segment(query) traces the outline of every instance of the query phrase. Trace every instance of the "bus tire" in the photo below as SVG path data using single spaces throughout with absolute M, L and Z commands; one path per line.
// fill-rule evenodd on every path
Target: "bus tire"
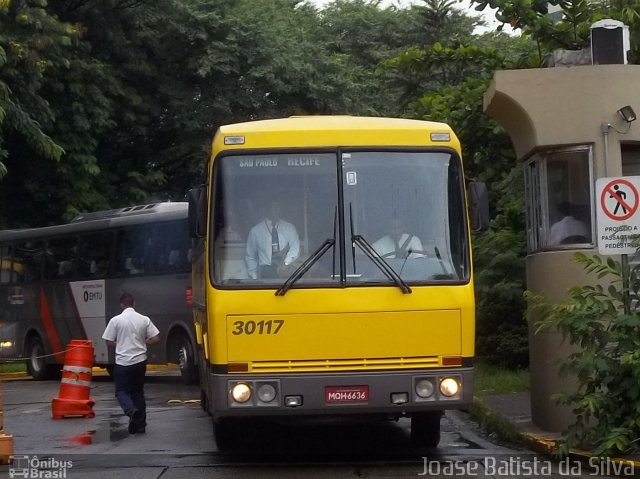
M 443 413 L 439 410 L 434 412 L 414 413 L 411 417 L 411 441 L 413 446 L 424 448 L 433 449 L 437 447 L 440 441 L 440 428 L 441 418 Z
M 26 352 L 27 361 L 26 363 L 27 373 L 35 380 L 41 381 L 48 378 L 50 370 L 47 365 L 46 361 L 44 357 L 45 351 L 43 343 L 39 336 L 33 336 L 27 341 Z
M 195 349 L 188 335 L 183 332 L 179 332 L 175 340 L 173 348 L 175 348 L 172 356 L 177 358 L 183 383 L 190 385 L 197 384 L 199 379 L 198 370 L 195 353 Z

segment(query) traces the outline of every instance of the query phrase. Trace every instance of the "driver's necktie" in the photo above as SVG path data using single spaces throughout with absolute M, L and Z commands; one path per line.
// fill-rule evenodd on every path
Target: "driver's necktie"
M 280 249 L 279 244 L 279 238 L 276 224 L 273 224 L 272 227 L 271 231 L 272 243 L 272 254 L 274 254 L 278 253 Z

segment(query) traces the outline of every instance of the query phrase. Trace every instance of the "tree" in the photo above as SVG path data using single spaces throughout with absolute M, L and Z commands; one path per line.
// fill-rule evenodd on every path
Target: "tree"
M 61 14 L 70 2 L 55 3 L 58 13 L 43 0 L 12 2 L 3 19 L 13 38 L 7 38 L 8 44 L 15 54 L 15 69 L 3 69 L 7 84 L 24 116 L 5 117 L 6 166 L 8 171 L 0 191 L 4 210 L 0 213 L 8 223 L 15 225 L 27 221 L 33 226 L 56 222 L 72 216 L 79 210 L 92 210 L 109 205 L 100 187 L 101 168 L 96 153 L 100 138 L 114 127 L 118 103 L 123 96 L 124 87 L 115 76 L 112 68 L 92 55 L 91 46 L 87 41 L 87 28 L 81 23 L 64 21 Z M 35 135 L 25 135 L 21 117 L 36 125 L 42 133 L 39 143 Z M 26 198 L 25 202 L 8 201 L 17 197 Z
M 438 43 L 449 45 L 470 43 L 473 37 L 473 31 L 476 26 L 481 26 L 482 22 L 479 18 L 467 15 L 455 8 L 458 1 L 454 0 L 423 0 L 411 8 L 417 20 L 417 32 L 415 44 L 419 46 L 431 45 Z
M 503 180 L 492 185 L 493 195 L 497 197 L 494 217 L 489 231 L 474 234 L 474 258 L 476 293 L 477 327 L 477 356 L 504 367 L 513 368 L 523 368 L 529 365 L 528 344 L 528 324 L 525 317 L 526 303 L 524 297 L 526 270 L 526 242 L 524 218 L 524 187 L 522 165 L 512 169 Z
M 51 69 L 66 66 L 68 47 L 76 35 L 73 28 L 60 22 L 44 9 L 45 1 L 0 1 L 0 180 L 6 175 L 9 167 L 23 149 L 32 151 L 50 166 L 59 161 L 64 152 L 63 148 L 48 135 L 56 114 L 40 90 Z M 12 204 L 20 210 L 14 199 L 19 196 L 3 189 L 0 193 L 0 204 Z M 32 182 L 23 185 L 27 193 L 38 193 L 37 188 Z M 7 221 L 6 214 L 0 210 L 0 224 Z M 28 156 L 17 160 L 27 161 Z
M 341 90 L 344 105 L 333 105 L 333 112 L 370 115 L 402 116 L 402 106 L 398 99 L 402 94 L 402 86 L 395 71 L 382 67 L 386 61 L 396 56 L 413 44 L 419 27 L 413 14 L 407 9 L 397 9 L 393 7 L 381 8 L 379 1 L 350 0 L 339 0 L 331 3 L 319 12 L 320 41 L 325 44 L 328 53 L 339 66 L 339 73 L 344 80 Z
M 629 60 L 632 64 L 640 60 L 640 44 L 637 38 L 640 31 L 640 11 L 637 5 L 625 0 L 610 1 L 606 0 L 554 0 L 550 1 L 536 0 L 529 2 L 522 2 L 518 0 L 472 0 L 478 11 L 484 10 L 487 6 L 496 9 L 496 19 L 506 25 L 522 30 L 523 35 L 529 37 L 537 44 L 542 65 L 551 52 L 556 49 L 579 50 L 590 46 L 590 31 L 592 24 L 605 18 L 620 20 L 630 27 L 631 49 Z M 559 8 L 553 19 L 548 12 L 549 4 Z

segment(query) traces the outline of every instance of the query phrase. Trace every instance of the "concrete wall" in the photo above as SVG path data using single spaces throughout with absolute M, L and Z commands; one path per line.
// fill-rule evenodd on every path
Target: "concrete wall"
M 640 121 L 631 124 L 627 134 L 619 134 L 616 130 L 624 132 L 629 125 L 616 113 L 619 108 L 629 104 L 640 114 L 640 65 L 589 65 L 580 66 L 522 70 L 498 71 L 484 96 L 484 110 L 505 128 L 510 136 L 519 159 L 524 161 L 537 150 L 554 147 L 584 144 L 593 145 L 594 178 L 622 176 L 621 142 L 640 142 Z M 534 325 L 530 325 L 530 342 L 532 417 L 535 424 L 549 431 L 561 431 L 573 420 L 568 409 L 557 406 L 550 396 L 575 386 L 557 375 L 557 365 L 572 349 L 555 333 L 534 334 Z M 553 300 L 564 299 L 568 287 L 595 282 L 572 259 L 573 250 L 531 253 L 527 259 L 527 289 L 544 295 Z M 612 128 L 605 128 L 603 133 L 603 124 L 610 124 Z M 593 197 L 592 209 L 596 207 Z M 586 249 L 586 253 L 597 253 Z
M 551 397 L 557 393 L 574 391 L 577 383 L 569 378 L 561 377 L 558 373 L 559 363 L 575 350 L 557 333 L 548 331 L 536 333 L 536 320 L 532 318 L 529 322 L 529 337 L 531 412 L 533 422 L 544 430 L 560 432 L 570 425 L 573 419 L 569 406 L 558 406 Z M 560 301 L 566 298 L 566 291 L 573 286 L 587 284 L 593 281 L 579 264 L 573 260 L 573 251 L 556 251 L 529 255 L 527 259 L 527 289 L 542 295 L 550 301 Z

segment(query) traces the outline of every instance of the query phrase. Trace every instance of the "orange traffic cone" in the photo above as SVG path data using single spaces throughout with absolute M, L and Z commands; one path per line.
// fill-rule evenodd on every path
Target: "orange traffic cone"
M 95 403 L 90 397 L 90 391 L 94 353 L 91 340 L 72 340 L 67 347 L 61 381 L 59 395 L 52 400 L 52 415 L 55 420 L 66 417 L 85 417 L 90 418 L 95 416 L 92 408 Z
M 4 434 L 3 409 L 2 384 L 0 381 L 0 464 L 8 464 L 11 462 L 11 458 L 13 454 L 13 439 L 12 435 Z

